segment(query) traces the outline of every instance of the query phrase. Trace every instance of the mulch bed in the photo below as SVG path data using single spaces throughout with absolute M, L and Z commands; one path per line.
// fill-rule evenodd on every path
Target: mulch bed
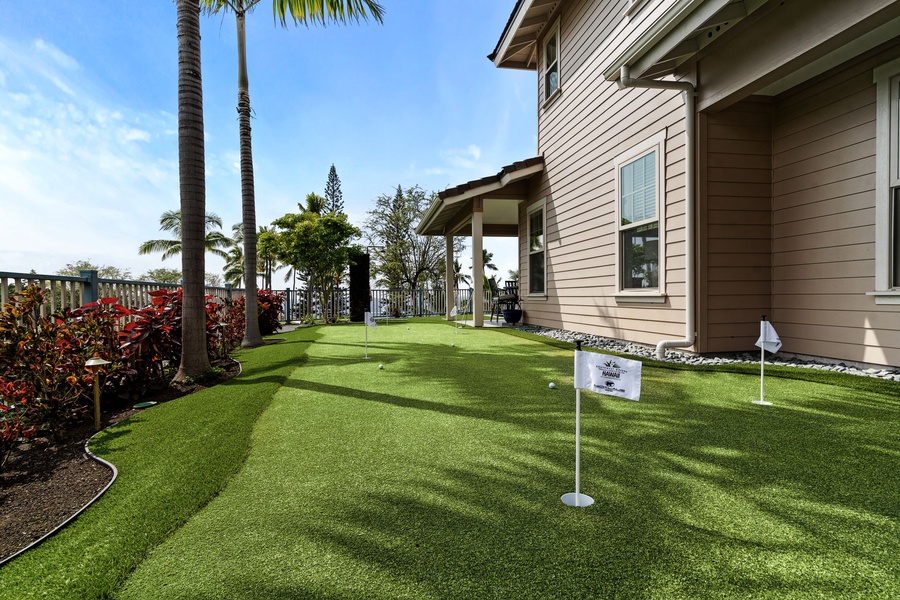
M 108 468 L 88 457 L 84 451 L 84 444 L 94 433 L 92 414 L 91 421 L 69 431 L 63 441 L 56 443 L 46 440 L 37 440 L 24 444 L 13 450 L 0 476 L 0 562 L 45 535 L 78 511 L 108 484 L 113 474 Z M 232 360 L 213 363 L 226 370 L 223 374 L 202 384 L 182 385 L 174 384 L 146 396 L 139 401 L 166 402 L 215 385 L 236 376 L 240 371 L 240 365 Z M 131 404 L 105 407 L 102 416 L 102 427 L 108 427 L 138 412 Z

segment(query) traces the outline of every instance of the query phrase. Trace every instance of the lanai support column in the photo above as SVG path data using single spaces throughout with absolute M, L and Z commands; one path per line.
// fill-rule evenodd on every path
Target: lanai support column
M 483 200 L 480 196 L 473 200 L 472 231 L 473 271 L 473 297 L 472 306 L 474 327 L 483 327 L 484 308 L 483 291 L 483 277 L 479 277 L 483 272 Z
M 445 302 L 445 319 L 451 320 L 450 313 L 455 303 L 454 284 L 454 273 L 453 238 L 453 234 L 445 236 L 446 243 L 445 280 L 446 297 Z

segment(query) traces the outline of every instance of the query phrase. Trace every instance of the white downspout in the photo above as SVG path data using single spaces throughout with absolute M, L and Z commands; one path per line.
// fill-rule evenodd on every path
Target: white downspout
M 685 104 L 685 238 L 685 283 L 686 287 L 685 294 L 685 338 L 681 340 L 664 340 L 658 343 L 656 349 L 656 357 L 661 360 L 665 358 L 667 348 L 680 348 L 692 346 L 695 342 L 696 336 L 695 314 L 696 310 L 695 273 L 695 191 L 696 187 L 695 164 L 696 141 L 695 132 L 695 88 L 690 82 L 667 81 L 631 78 L 629 66 L 621 66 L 618 84 L 620 89 L 632 88 L 681 89 Z

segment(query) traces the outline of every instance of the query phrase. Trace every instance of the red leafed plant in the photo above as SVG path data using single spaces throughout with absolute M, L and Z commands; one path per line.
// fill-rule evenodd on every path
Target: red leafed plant
M 134 371 L 138 380 L 157 381 L 165 379 L 167 366 L 177 365 L 181 355 L 181 317 L 182 313 L 181 290 L 161 290 L 150 292 L 152 300 L 150 305 L 134 312 L 132 321 L 125 325 L 119 335 L 120 350 Z
M 35 427 L 59 438 L 70 422 L 77 419 L 86 412 L 89 386 L 92 381 L 83 364 L 103 342 L 96 336 L 105 325 L 91 319 L 92 327 L 80 328 L 79 324 L 73 323 L 70 315 L 62 312 L 46 317 L 39 314 L 46 297 L 46 292 L 36 285 L 31 285 L 14 295 L 0 313 L 0 392 L 4 405 L 19 418 L 25 430 Z

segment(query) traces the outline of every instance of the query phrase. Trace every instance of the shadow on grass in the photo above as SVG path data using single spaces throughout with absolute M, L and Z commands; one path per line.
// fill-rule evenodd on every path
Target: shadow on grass
M 589 395 L 583 399 L 582 488 L 598 501 L 589 509 L 565 508 L 557 498 L 573 488 L 573 392 L 560 390 L 558 401 L 547 401 L 547 378 L 570 385 L 571 355 L 548 354 L 546 346 L 521 345 L 508 355 L 462 347 L 455 350 L 412 342 L 380 345 L 385 363 L 395 362 L 404 376 L 426 378 L 449 390 L 445 399 L 395 395 L 301 380 L 285 383 L 295 389 L 513 425 L 527 432 L 520 436 L 505 433 L 483 442 L 496 448 L 457 467 L 443 466 L 388 492 L 365 487 L 360 498 L 340 499 L 341 510 L 328 518 L 305 521 L 305 536 L 352 556 L 429 597 L 746 597 L 754 594 L 781 597 L 896 597 L 900 592 L 900 571 L 894 558 L 900 551 L 900 484 L 897 386 L 785 370 L 767 382 L 772 408 L 750 404 L 758 395 L 758 378 L 737 373 L 664 367 L 649 363 L 644 372 L 644 395 L 641 404 Z M 279 597 L 303 597 L 310 589 L 273 588 Z M 337 358 L 316 359 L 310 365 L 339 364 Z

